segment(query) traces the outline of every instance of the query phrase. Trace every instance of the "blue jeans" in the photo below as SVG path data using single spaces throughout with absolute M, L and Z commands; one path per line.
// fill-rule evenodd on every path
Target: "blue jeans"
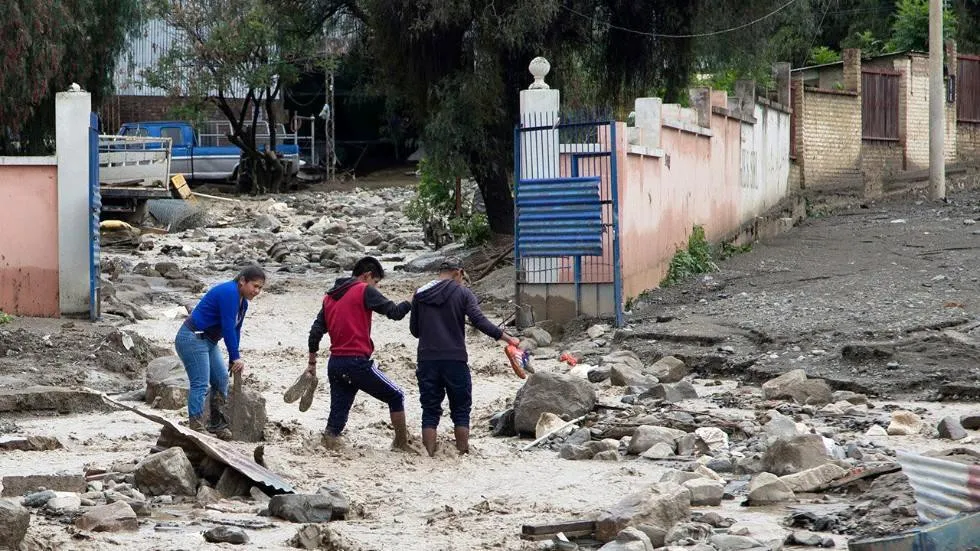
M 358 391 L 363 391 L 388 405 L 391 413 L 404 412 L 404 396 L 401 388 L 380 371 L 376 363 L 368 358 L 335 356 L 331 355 L 328 361 L 327 371 L 331 394 L 330 410 L 326 429 L 326 433 L 332 436 L 339 436 L 346 425 L 351 407 Z
M 448 396 L 450 411 L 450 417 L 455 427 L 469 428 L 472 402 L 472 389 L 471 374 L 467 362 L 448 360 L 424 360 L 418 362 L 416 374 L 419 385 L 422 414 L 422 429 L 437 428 L 442 414 L 442 402 Z
M 217 343 L 211 341 L 202 335 L 197 335 L 183 324 L 176 336 L 175 345 L 176 351 L 186 370 L 190 384 L 188 400 L 188 413 L 191 418 L 203 416 L 204 404 L 209 387 L 227 398 L 228 376 L 228 367 Z

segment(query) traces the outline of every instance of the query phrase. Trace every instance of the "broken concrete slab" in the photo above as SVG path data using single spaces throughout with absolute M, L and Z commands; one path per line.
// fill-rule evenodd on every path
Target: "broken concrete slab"
M 5 451 L 49 451 L 63 448 L 63 446 L 57 438 L 44 436 L 28 436 L 24 437 L 16 436 L 5 436 L 0 438 L 0 450 Z
M 21 544 L 25 537 L 30 525 L 31 518 L 31 514 L 28 509 L 9 500 L 5 499 L 0 499 L 0 549 L 20 549 Z
M 56 411 L 63 414 L 108 410 L 99 393 L 90 392 L 59 387 L 43 386 L 34 386 L 18 390 L 7 389 L 0 390 L 0 413 L 13 412 L 42 411 Z
M 4 488 L 0 496 L 6 497 L 21 496 L 36 491 L 41 488 L 54 491 L 80 493 L 84 493 L 88 487 L 84 476 L 73 474 L 50 474 L 47 475 L 4 476 L 0 482 Z
M 652 375 L 658 379 L 662 383 L 676 383 L 681 381 L 689 372 L 685 363 L 681 360 L 672 356 L 667 356 L 654 363 L 649 369 Z
M 185 368 L 177 356 L 167 356 L 154 359 L 147 365 L 146 380 L 146 389 L 145 402 L 158 409 L 175 410 L 184 407 L 187 403 L 189 388 L 189 382 Z
M 596 402 L 596 391 L 592 384 L 585 380 L 566 375 L 538 372 L 530 375 L 515 397 L 514 407 L 515 413 L 515 429 L 522 434 L 533 434 L 538 420 L 542 413 L 549 412 L 564 418 L 575 419 L 593 410 Z
M 797 473 L 780 477 L 793 492 L 813 492 L 837 479 L 841 478 L 847 475 L 849 472 L 833 463 L 826 463 L 826 464 Z
M 136 486 L 144 493 L 149 496 L 168 495 L 183 495 L 194 496 L 197 492 L 198 478 L 190 461 L 180 447 L 172 447 L 164 451 L 151 455 L 138 464 L 134 473 Z
M 621 530 L 627 527 L 645 524 L 667 531 L 678 522 L 685 520 L 690 516 L 690 492 L 685 488 L 671 484 L 661 484 L 627 496 L 612 506 L 602 510 L 597 516 L 596 539 L 602 542 L 612 541 Z
M 762 458 L 762 466 L 764 470 L 777 476 L 782 476 L 796 473 L 822 465 L 833 460 L 828 454 L 823 438 L 819 435 L 810 434 L 784 439 L 777 439 L 765 451 Z
M 75 521 L 75 526 L 81 530 L 96 532 L 106 532 L 135 531 L 139 529 L 138 518 L 130 505 L 124 501 L 118 501 L 107 505 L 94 507 L 88 510 Z

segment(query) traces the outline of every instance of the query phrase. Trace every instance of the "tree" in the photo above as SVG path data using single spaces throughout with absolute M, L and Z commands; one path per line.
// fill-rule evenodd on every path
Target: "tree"
M 929 25 L 929 0 L 897 0 L 895 17 L 892 29 L 892 36 L 887 48 L 891 51 L 904 51 L 909 50 L 928 51 Z M 943 14 L 943 30 L 944 38 L 951 38 L 955 35 L 957 26 L 956 15 L 952 10 L 944 9 Z
M 150 85 L 162 88 L 172 95 L 186 98 L 192 107 L 213 104 L 227 119 L 231 127 L 228 140 L 241 149 L 255 182 L 254 190 L 279 190 L 283 181 L 285 170 L 274 152 L 277 118 L 275 103 L 282 88 L 297 81 L 302 71 L 324 62 L 317 39 L 320 29 L 311 20 L 303 2 L 291 2 L 293 9 L 285 9 L 284 3 L 265 0 L 154 0 L 152 15 L 165 21 L 179 33 L 172 46 L 145 75 Z M 263 111 L 270 129 L 269 149 L 257 141 L 258 119 Z M 244 99 L 239 102 L 232 98 L 236 91 L 243 92 Z
M 141 26 L 140 0 L 7 0 L 0 23 L 0 35 L 3 39 L 4 49 L 0 57 L 0 154 L 39 154 L 49 152 L 53 147 L 55 93 L 66 90 L 73 81 L 92 93 L 93 105 L 97 109 L 113 87 L 112 76 L 116 62 L 129 37 Z

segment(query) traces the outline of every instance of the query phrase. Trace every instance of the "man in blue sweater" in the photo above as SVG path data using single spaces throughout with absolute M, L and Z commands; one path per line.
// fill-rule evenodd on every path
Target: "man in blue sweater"
M 519 343 L 517 339 L 508 335 L 484 316 L 473 293 L 463 285 L 465 274 L 459 259 L 450 258 L 442 263 L 439 270 L 439 278 L 418 289 L 413 297 L 410 320 L 410 332 L 419 339 L 417 358 L 417 374 L 422 410 L 422 432 L 423 444 L 430 457 L 436 453 L 437 429 L 442 413 L 442 401 L 448 396 L 451 417 L 458 452 L 463 455 L 469 451 L 470 414 L 472 403 L 472 384 L 465 341 L 465 322 L 467 317 L 478 330 L 496 340 L 502 340 L 515 345 Z

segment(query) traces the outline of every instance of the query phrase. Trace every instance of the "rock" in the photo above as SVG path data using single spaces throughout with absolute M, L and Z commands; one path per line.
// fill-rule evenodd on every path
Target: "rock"
M 228 498 L 243 496 L 248 496 L 253 483 L 246 477 L 230 467 L 225 469 L 215 486 L 215 490 L 223 497 Z
M 269 230 L 267 231 L 276 232 L 281 228 L 282 224 L 276 217 L 269 214 L 262 214 L 254 219 L 253 224 L 256 229 Z
M 146 382 L 146 392 L 145 399 L 146 403 L 151 404 L 154 408 L 172 410 L 179 409 L 187 405 L 189 386 L 189 381 L 183 365 L 177 356 L 167 356 L 154 359 L 147 365 Z
M 63 446 L 57 438 L 44 436 L 29 436 L 25 437 L 0 437 L 0 451 L 50 451 L 63 448 Z
M 762 386 L 764 399 L 768 400 L 783 399 L 791 399 L 798 403 L 813 405 L 821 407 L 833 401 L 833 395 L 829 386 L 821 379 L 808 379 L 804 370 L 798 368 L 766 382 Z
M 597 324 L 599 325 L 594 325 L 588 328 L 586 332 L 590 339 L 597 339 L 603 336 L 610 328 L 608 325 L 602 324 Z
M 515 429 L 522 434 L 533 434 L 538 420 L 542 413 L 549 412 L 571 420 L 592 411 L 596 402 L 596 390 L 588 381 L 565 375 L 542 372 L 532 373 L 518 392 L 514 402 L 515 418 Z
M 720 505 L 724 494 L 724 485 L 720 482 L 703 478 L 686 481 L 683 486 L 689 490 L 691 494 L 691 506 L 716 506 Z
M 596 453 L 593 457 L 594 460 L 603 461 L 618 461 L 622 460 L 622 458 L 617 450 L 607 450 Z
M 780 477 L 793 492 L 812 492 L 839 478 L 847 475 L 847 471 L 833 463 L 826 463 L 826 464 L 797 473 Z
M 631 527 L 620 531 L 615 540 L 604 545 L 600 548 L 600 551 L 653 551 L 654 547 L 649 537 L 642 531 L 636 528 Z
M 681 381 L 688 373 L 688 369 L 684 362 L 672 356 L 667 356 L 654 363 L 650 368 L 650 372 L 662 383 L 676 383 Z
M 549 412 L 545 412 L 541 414 L 535 427 L 535 438 L 541 438 L 553 431 L 557 430 L 565 425 L 566 421 L 554 414 Z M 573 427 L 566 427 L 567 430 L 574 430 Z
M 614 386 L 632 386 L 644 388 L 648 388 L 655 385 L 659 382 L 656 378 L 649 376 L 638 370 L 624 363 L 625 364 L 613 364 L 610 369 L 610 383 Z
M 264 440 L 264 429 L 268 420 L 265 399 L 260 392 L 243 388 L 240 394 L 235 394 L 233 385 L 229 385 L 228 401 L 225 407 L 225 411 L 233 439 L 242 442 L 259 442 Z
M 794 531 L 788 539 L 787 543 L 792 544 L 817 547 L 822 545 L 823 541 L 823 537 L 812 532 L 806 531 Z
M 660 482 L 674 484 L 683 486 L 686 482 L 699 479 L 701 476 L 693 472 L 676 470 L 673 469 L 668 471 L 661 477 Z
M 644 458 L 653 460 L 664 459 L 671 457 L 675 455 L 673 446 L 662 442 L 659 442 L 654 444 L 640 455 Z
M 732 472 L 735 466 L 732 459 L 726 456 L 722 456 L 711 459 L 704 467 L 705 467 L 715 472 Z
M 644 372 L 644 364 L 634 352 L 627 350 L 617 350 L 602 357 L 602 365 L 611 365 L 625 364 L 637 371 Z
M 54 490 L 43 490 L 45 491 L 35 492 L 30 494 L 23 498 L 22 504 L 26 507 L 34 508 L 38 508 L 43 506 L 50 500 L 58 496 Z
M 637 455 L 641 454 L 657 443 L 663 443 L 669 445 L 673 452 L 676 448 L 676 441 L 686 434 L 682 431 L 666 427 L 643 425 L 635 429 L 628 447 L 627 453 Z
M 697 519 L 700 522 L 705 523 L 714 528 L 727 528 L 734 524 L 733 520 L 722 517 L 719 513 L 711 511 L 703 514 Z
M 886 430 L 888 435 L 915 435 L 920 433 L 924 425 L 922 420 L 919 416 L 912 412 L 903 410 L 895 410 L 891 416 L 891 422 Z
M 531 338 L 541 347 L 546 347 L 551 345 L 553 341 L 552 335 L 547 331 L 540 327 L 533 326 L 523 330 L 523 336 Z
M 751 520 L 732 524 L 729 528 L 729 533 L 735 535 L 747 536 L 762 543 L 763 547 L 768 549 L 777 550 L 781 549 L 790 533 L 780 524 L 763 520 Z
M 206 531 L 202 534 L 206 542 L 213 543 L 245 544 L 249 542 L 249 538 L 245 532 L 238 528 L 234 528 L 223 526 L 217 526 Z
M 47 501 L 44 507 L 49 510 L 59 513 L 68 513 L 76 511 L 81 508 L 81 499 L 78 494 L 65 492 L 63 493 L 59 493 L 53 498 Z
M 565 439 L 564 444 L 580 445 L 584 445 L 591 441 L 591 430 L 587 428 L 581 428 L 576 430 Z
M 707 447 L 710 452 L 717 452 L 729 449 L 729 439 L 727 434 L 723 431 L 715 427 L 703 427 L 695 430 L 695 434 Z
M 135 483 L 143 493 L 150 496 L 165 495 L 182 495 L 195 496 L 197 490 L 198 478 L 192 465 L 181 448 L 173 447 L 162 452 L 154 454 L 140 462 L 134 471 Z
M 289 545 L 294 548 L 306 549 L 311 550 L 315 549 L 342 550 L 358 550 L 363 548 L 337 532 L 333 526 L 322 524 L 307 524 L 298 529 L 297 533 L 289 541 Z
M 289 521 L 299 523 L 322 523 L 334 520 L 344 520 L 349 511 L 349 501 L 338 493 L 334 495 L 313 495 L 291 494 L 273 496 L 269 503 L 269 510 L 271 515 Z
M 682 381 L 674 384 L 658 384 L 639 396 L 641 400 L 650 398 L 655 399 L 664 400 L 671 403 L 675 403 L 687 399 L 697 399 L 698 395 L 692 384 L 686 381 Z
M 204 506 L 210 505 L 221 501 L 223 497 L 222 494 L 212 487 L 202 484 L 198 489 L 196 497 L 196 500 L 199 505 Z
M 28 509 L 9 500 L 4 499 L 0 499 L 0 549 L 20 549 L 21 542 L 23 541 L 30 525 L 31 518 L 31 514 Z
M 599 383 L 611 378 L 611 366 L 598 366 L 590 369 L 587 376 L 588 380 L 593 383 Z
M 980 413 L 975 415 L 965 415 L 961 417 L 960 422 L 963 427 L 968 430 L 975 430 L 980 429 Z
M 797 436 L 789 439 L 778 439 L 769 446 L 764 453 L 762 459 L 762 465 L 764 470 L 777 476 L 792 474 L 816 467 L 831 461 L 822 437 L 814 434 Z
M 959 420 L 954 417 L 945 417 L 940 422 L 937 428 L 940 438 L 952 440 L 960 440 L 968 436 L 967 432 L 961 424 Z
M 871 426 L 866 432 L 866 436 L 872 437 L 883 436 L 887 436 L 888 432 L 881 426 L 876 424 Z
M 706 479 L 720 482 L 724 482 L 724 480 L 715 470 L 704 465 L 698 465 L 693 472 L 698 476 Z
M 91 508 L 76 520 L 75 524 L 80 530 L 98 532 L 136 531 L 139 527 L 137 516 L 131 506 L 124 501 L 118 501 L 107 505 Z
M 837 402 L 846 401 L 854 405 L 868 405 L 868 399 L 866 395 L 849 391 L 833 391 L 832 398 L 835 403 Z
M 769 420 L 762 428 L 763 432 L 767 435 L 769 441 L 781 438 L 790 438 L 802 434 L 797 424 L 792 418 L 782 414 L 774 410 L 772 410 L 767 413 Z
M 716 534 L 711 537 L 709 541 L 714 547 L 720 551 L 733 551 L 753 549 L 769 549 L 760 542 L 750 537 L 727 534 Z
M 384 236 L 380 233 L 376 231 L 368 231 L 360 236 L 358 240 L 362 244 L 368 247 L 372 247 L 381 244 L 384 240 Z
M 514 418 L 515 414 L 512 408 L 500 413 L 499 416 L 495 416 L 495 421 L 491 419 L 492 427 L 492 435 L 496 437 L 506 437 L 517 436 L 517 434 L 514 423 Z
M 689 545 L 695 542 L 702 542 L 707 541 L 713 531 L 711 526 L 707 524 L 698 522 L 683 522 L 675 525 L 665 536 L 665 544 L 670 545 L 674 544 L 679 545 Z
M 559 455 L 562 459 L 571 460 L 588 460 L 594 457 L 595 453 L 591 448 L 583 445 L 570 444 L 566 443 L 560 448 Z
M 667 531 L 663 529 L 647 524 L 638 524 L 635 528 L 643 533 L 650 539 L 652 547 L 656 548 L 664 547 Z
M 688 433 L 676 440 L 676 447 L 677 455 L 688 456 L 693 455 L 700 445 L 698 437 L 692 433 Z
M 596 538 L 603 543 L 613 540 L 620 531 L 627 527 L 647 524 L 668 532 L 676 523 L 688 518 L 690 514 L 690 494 L 688 490 L 680 486 L 669 484 L 662 484 L 627 496 L 614 505 L 601 511 L 597 517 Z
M 795 499 L 794 493 L 785 482 L 775 475 L 767 472 L 762 472 L 751 479 L 749 486 L 748 498 L 753 505 L 760 505 L 776 503 Z

